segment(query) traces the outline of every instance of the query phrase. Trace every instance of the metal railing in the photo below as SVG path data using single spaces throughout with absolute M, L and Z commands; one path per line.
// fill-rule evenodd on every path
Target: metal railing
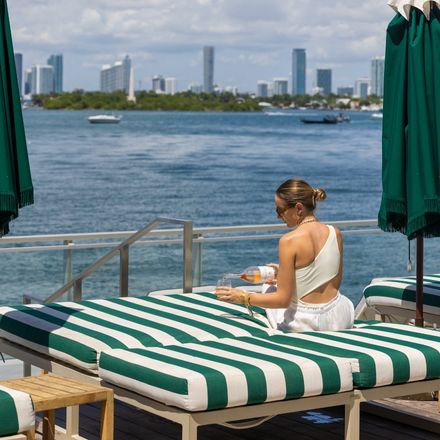
M 184 225 L 183 239 L 183 292 L 192 291 L 193 283 L 200 286 L 202 277 L 203 244 L 219 242 L 251 240 L 272 240 L 278 238 L 288 230 L 284 224 L 273 224 L 215 227 L 207 227 L 193 228 L 192 221 L 167 218 L 158 218 L 137 232 L 133 231 L 64 234 L 6 237 L 0 238 L 0 254 L 7 253 L 45 251 L 64 251 L 64 271 L 66 284 L 47 298 L 43 302 L 51 302 L 73 289 L 73 300 L 81 300 L 82 290 L 82 281 L 116 255 L 120 254 L 120 296 L 128 296 L 129 247 L 133 245 L 154 246 L 164 244 L 182 244 L 182 239 L 177 236 L 182 234 L 182 229 L 154 229 L 163 223 L 175 223 Z M 377 227 L 377 219 L 336 221 L 326 223 L 339 227 L 344 235 L 355 235 L 382 233 Z M 110 248 L 110 251 L 78 275 L 73 278 L 73 250 L 86 249 Z M 28 303 L 32 301 L 41 302 L 30 295 L 24 295 L 24 301 Z M 78 243 L 86 240 L 103 240 L 99 242 Z M 118 245 L 108 240 L 121 240 L 125 240 Z M 36 244 L 34 243 L 62 242 L 63 244 Z
M 183 225 L 183 291 L 187 293 L 192 291 L 192 251 L 193 225 L 191 220 L 184 220 L 160 217 L 154 220 L 138 231 L 134 233 L 79 274 L 43 301 L 43 303 L 49 303 L 55 301 L 68 291 L 73 288 L 73 301 L 80 301 L 82 298 L 82 284 L 84 279 L 89 276 L 119 253 L 120 261 L 120 285 L 119 296 L 123 297 L 128 296 L 129 253 L 129 247 L 151 232 L 161 224 L 166 223 L 179 224 Z M 29 295 L 23 295 L 23 303 L 28 304 L 37 299 Z M 72 244 L 69 243 L 66 245 L 71 252 Z

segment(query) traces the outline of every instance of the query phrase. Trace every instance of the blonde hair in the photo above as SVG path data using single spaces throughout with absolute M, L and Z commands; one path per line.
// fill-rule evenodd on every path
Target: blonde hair
M 277 196 L 286 203 L 287 206 L 294 206 L 297 202 L 301 202 L 306 209 L 313 212 L 316 207 L 316 202 L 326 200 L 327 195 L 324 189 L 311 187 L 307 182 L 301 179 L 292 178 L 281 184 L 276 191 Z

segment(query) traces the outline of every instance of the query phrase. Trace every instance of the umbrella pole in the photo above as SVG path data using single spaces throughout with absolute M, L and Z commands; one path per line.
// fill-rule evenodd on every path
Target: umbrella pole
M 424 327 L 423 308 L 423 283 L 424 251 L 424 240 L 422 235 L 418 235 L 416 239 L 416 312 L 415 325 L 420 327 Z

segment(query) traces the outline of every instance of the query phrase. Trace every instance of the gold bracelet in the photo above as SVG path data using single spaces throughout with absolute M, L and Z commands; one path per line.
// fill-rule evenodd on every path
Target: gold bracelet
M 244 305 L 248 304 L 247 303 L 246 292 L 242 291 L 241 292 L 240 294 L 241 302 Z

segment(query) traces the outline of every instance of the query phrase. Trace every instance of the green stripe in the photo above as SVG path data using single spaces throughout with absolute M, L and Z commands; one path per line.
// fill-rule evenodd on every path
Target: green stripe
M 372 341 L 371 343 L 357 340 L 351 340 L 343 336 L 344 333 L 353 334 L 357 334 L 360 336 L 366 336 L 362 334 L 362 330 L 356 331 L 348 330 L 324 334 L 317 331 L 314 335 L 325 340 L 338 342 L 369 349 L 386 354 L 390 357 L 393 367 L 393 384 L 402 383 L 406 383 L 410 378 L 410 364 L 407 356 L 399 350 L 381 346 Z
M 247 384 L 248 397 L 247 404 L 253 404 L 265 402 L 267 398 L 267 386 L 264 374 L 261 368 L 248 363 L 235 360 L 228 358 L 228 354 L 225 352 L 225 357 L 208 353 L 183 346 L 169 346 L 167 349 L 199 358 L 228 365 L 236 368 L 242 371 L 245 377 Z M 200 345 L 201 350 L 203 350 L 203 345 Z M 209 405 L 211 408 L 211 403 Z
M 415 349 L 421 352 L 425 358 L 426 366 L 426 375 L 425 379 L 440 378 L 440 353 L 438 350 L 421 343 L 407 341 L 403 336 L 410 336 L 424 339 L 424 334 L 418 335 L 409 331 L 403 332 L 394 331 L 397 330 L 398 329 L 392 329 L 395 330 L 389 332 L 399 337 L 399 339 L 394 338 L 390 335 L 389 337 L 374 334 L 369 336 L 375 340 L 406 346 L 406 347 Z M 381 331 L 389 331 L 385 328 L 375 328 L 367 329 L 374 332 Z M 362 332 L 366 330 L 367 328 L 365 328 L 358 332 L 353 331 L 354 334 L 358 334 L 362 336 L 366 336 Z M 433 341 L 440 342 L 440 338 L 425 338 Z
M 216 295 L 208 292 L 200 292 L 191 295 L 197 295 L 203 298 L 201 300 L 191 297 L 184 294 L 171 295 L 177 298 L 185 300 L 185 301 L 196 305 L 207 306 L 214 309 L 228 313 L 232 313 L 230 312 L 234 309 L 226 306 L 222 301 L 218 301 Z M 257 306 L 253 306 L 252 309 L 253 311 L 262 315 L 266 317 L 266 310 L 263 308 Z M 203 297 L 206 297 L 212 299 L 217 300 L 215 303 L 211 303 L 207 304 Z M 233 305 L 242 308 L 247 312 L 245 306 L 240 304 L 235 304 Z M 263 322 L 257 319 L 253 320 L 261 324 L 265 325 Z M 155 298 L 159 298 L 157 295 Z
M 72 323 L 67 320 L 44 313 L 45 308 L 51 309 L 64 308 L 56 304 L 52 304 L 39 309 L 29 308 L 22 312 L 26 314 L 43 320 L 56 326 L 61 329 L 62 328 L 68 329 L 87 336 L 100 340 L 111 348 L 126 348 L 126 345 L 116 338 L 108 335 L 100 331 L 95 330 L 76 324 Z M 76 315 L 80 315 L 80 312 L 76 311 Z M 54 329 L 49 332 L 50 334 L 57 329 Z M 123 333 L 126 329 L 122 328 Z
M 387 297 L 406 301 L 411 302 L 415 302 L 415 290 L 411 290 L 407 288 L 401 288 L 379 285 L 371 285 L 364 290 L 364 296 L 367 298 L 377 296 Z M 429 293 L 424 293 L 423 300 L 423 304 L 436 307 L 440 307 L 440 297 Z
M 67 354 L 79 360 L 88 364 L 96 364 L 97 360 L 97 354 L 95 350 L 80 342 L 55 334 L 49 332 L 16 320 L 6 315 L 4 315 L 1 322 L 1 328 L 5 331 L 41 346 L 53 349 Z
M 152 359 L 197 372 L 205 377 L 207 388 L 207 399 L 208 405 L 207 409 L 218 409 L 227 407 L 228 403 L 227 384 L 224 374 L 216 369 L 193 362 L 177 359 L 168 355 L 150 350 L 138 349 L 133 349 L 129 352 L 139 354 L 145 358 L 145 364 L 148 364 L 148 359 Z M 113 357 L 106 355 L 100 361 L 100 366 L 105 369 L 115 372 L 153 386 L 181 395 L 188 395 L 188 383 L 187 379 L 176 377 L 156 370 L 150 369 L 144 365 L 132 364 L 124 360 L 119 360 L 115 364 Z
M 12 435 L 18 433 L 19 427 L 18 412 L 16 407 L 15 402 L 11 395 L 6 392 L 7 391 L 0 390 L 0 436 Z
M 131 379 L 171 392 L 182 395 L 188 395 L 188 391 L 187 380 L 147 367 L 148 362 L 147 358 L 144 364 L 133 363 L 125 358 L 121 359 L 105 352 L 103 352 L 100 357 L 99 365 L 100 369 L 104 369 Z M 143 349 L 133 349 L 128 353 L 138 353 L 136 354 L 145 355 Z M 147 351 L 148 358 L 155 358 L 154 353 Z
M 324 353 L 331 356 L 354 359 L 352 358 L 358 359 L 360 368 L 360 372 L 353 372 L 352 374 L 355 385 L 359 387 L 374 387 L 377 382 L 376 364 L 372 356 L 358 351 L 354 349 L 347 349 L 333 346 L 324 342 L 318 342 L 302 339 L 300 337 L 296 337 L 276 335 L 268 338 L 269 341 L 277 343 L 284 346 L 288 345 L 297 348 L 305 349 Z
M 164 342 L 152 336 L 148 333 L 148 328 L 153 328 L 163 331 L 167 334 L 174 337 L 181 342 L 190 342 L 194 341 L 194 337 L 182 331 L 166 326 L 160 324 L 153 321 L 137 317 L 121 311 L 117 310 L 89 301 L 84 301 L 79 304 L 85 307 L 102 312 L 110 315 L 108 319 L 100 318 L 96 317 L 89 313 L 65 307 L 61 304 L 52 304 L 49 306 L 64 313 L 70 314 L 84 320 L 128 335 L 138 340 L 143 345 L 147 347 L 154 346 L 162 346 Z M 111 321 L 112 316 L 118 317 L 128 321 L 126 325 L 116 324 Z M 131 328 L 129 323 L 135 323 L 146 327 L 144 331 Z M 123 348 L 127 346 L 121 343 L 119 346 L 112 346 L 112 348 Z
M 247 310 L 244 306 L 238 305 L 240 310 L 219 306 L 216 304 L 206 303 L 206 301 L 193 300 L 192 298 L 185 297 L 185 295 L 172 295 L 177 299 L 183 299 L 187 302 L 191 303 L 196 306 L 200 306 L 212 308 L 212 309 L 224 312 L 228 315 L 235 315 L 238 317 L 243 318 L 246 320 L 234 321 L 232 325 L 235 327 L 245 330 L 253 334 L 268 334 L 265 332 L 261 332 L 260 330 L 248 325 L 245 321 L 248 320 L 256 323 L 267 328 L 266 324 L 260 320 L 250 316 Z M 160 300 L 160 297 L 154 296 L 144 300 L 155 303 L 162 306 L 173 307 L 183 311 L 201 316 L 224 323 L 231 324 L 231 318 L 224 317 L 200 310 L 196 307 L 183 306 L 179 304 L 173 304 L 167 301 Z M 205 296 L 211 297 L 211 294 L 205 294 Z
M 321 394 L 330 394 L 339 392 L 341 389 L 341 381 L 340 372 L 336 361 L 327 357 L 319 355 L 319 353 L 310 353 L 299 350 L 295 348 L 291 348 L 286 346 L 281 347 L 267 340 L 247 337 L 241 337 L 236 339 L 238 340 L 248 342 L 254 346 L 258 346 L 280 352 L 280 357 L 283 353 L 301 357 L 309 360 L 315 362 L 321 371 L 323 389 Z M 265 355 L 253 351 L 248 353 L 252 357 L 265 356 Z M 280 361 L 281 358 L 269 356 L 277 365 Z M 288 367 L 289 376 L 292 373 L 291 368 L 292 361 L 287 361 L 291 364 Z M 293 376 L 291 380 L 298 381 L 298 377 Z M 304 389 L 304 382 L 301 384 Z M 295 384 L 293 385 L 298 386 L 299 384 Z
M 176 328 L 179 323 L 193 327 L 196 335 L 197 328 L 215 336 L 220 338 L 233 337 L 234 335 L 230 332 L 219 328 L 214 325 L 210 325 L 199 321 L 196 319 L 186 318 L 178 315 L 179 307 L 175 306 L 176 313 L 165 312 L 152 308 L 148 307 L 148 299 L 145 305 L 142 305 L 121 299 L 116 299 L 111 302 L 123 305 L 129 308 L 143 312 L 147 312 L 156 316 L 159 318 L 165 318 L 170 320 L 176 324 L 174 326 L 170 326 L 158 323 L 155 324 L 157 328 L 161 328 L 171 334 L 177 334 L 178 330 Z M 188 334 L 185 333 L 185 341 L 176 336 L 179 342 L 193 342 L 195 339 L 194 335 L 188 338 Z M 132 320 L 133 316 L 131 315 L 126 315 Z M 149 323 L 152 321 L 146 321 Z

